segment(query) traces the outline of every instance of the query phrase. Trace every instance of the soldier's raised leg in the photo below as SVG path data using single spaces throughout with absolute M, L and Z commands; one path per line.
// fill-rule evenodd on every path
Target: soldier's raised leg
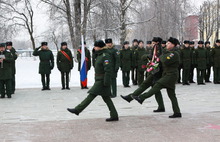
M 77 115 L 79 115 L 79 113 L 81 113 L 91 102 L 95 99 L 97 95 L 91 94 L 89 94 L 81 103 L 74 108 L 72 109 L 69 108 L 67 109 L 68 111 Z

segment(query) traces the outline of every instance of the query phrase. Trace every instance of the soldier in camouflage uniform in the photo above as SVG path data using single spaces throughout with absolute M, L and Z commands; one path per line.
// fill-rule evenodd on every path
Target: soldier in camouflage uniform
M 129 42 L 127 41 L 126 40 L 123 44 L 122 50 L 120 52 L 120 65 L 122 72 L 123 79 L 123 83 L 124 87 L 131 87 L 129 86 L 130 76 L 131 67 L 132 57 L 132 51 L 129 47 Z
M 108 49 L 104 49 L 105 43 L 101 40 L 99 40 L 94 43 L 95 48 L 94 48 L 97 55 L 95 63 L 95 82 L 92 88 L 88 91 L 89 95 L 78 105 L 74 108 L 69 108 L 67 109 L 68 111 L 77 115 L 78 115 L 100 94 L 103 100 L 107 105 L 109 109 L 110 113 L 110 118 L 106 119 L 107 122 L 115 121 L 119 121 L 118 114 L 113 103 L 111 99 L 111 85 L 110 81 L 112 76 L 111 74 L 112 70 L 112 64 Z
M 13 43 L 10 41 L 8 42 L 6 42 L 6 49 L 10 51 L 12 55 L 14 60 L 11 62 L 12 72 L 12 94 L 16 93 L 15 92 L 15 88 L 16 82 L 15 80 L 16 68 L 15 62 L 18 56 L 18 55 L 14 47 L 12 47 Z
M 111 38 L 107 39 L 105 39 L 106 47 L 108 48 L 112 61 L 112 69 L 111 67 L 112 71 L 111 86 L 112 92 L 112 98 L 116 97 L 117 95 L 117 75 L 120 65 L 120 52 L 116 49 L 115 49 Z
M 12 82 L 11 84 L 12 78 L 12 68 L 11 64 L 14 60 L 12 55 L 13 54 L 9 52 L 11 51 L 6 51 L 5 48 L 5 43 L 1 43 L 0 46 L 0 90 L 1 98 L 5 98 L 5 93 L 9 99 L 10 97 L 11 99 L 12 90 L 11 85 L 12 87 Z

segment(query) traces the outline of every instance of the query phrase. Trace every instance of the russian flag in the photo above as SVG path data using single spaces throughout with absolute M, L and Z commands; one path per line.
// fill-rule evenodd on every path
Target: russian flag
M 85 54 L 84 39 L 83 35 L 82 34 L 81 43 L 82 43 L 81 50 L 81 63 L 80 74 L 80 78 L 82 86 L 85 87 L 87 86 L 87 72 L 86 65 Z

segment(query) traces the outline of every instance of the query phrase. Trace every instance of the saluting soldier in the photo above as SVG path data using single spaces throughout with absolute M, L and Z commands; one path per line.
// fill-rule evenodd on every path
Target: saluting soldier
M 174 114 L 168 117 L 171 118 L 175 118 L 182 117 L 179 107 L 175 92 L 175 84 L 178 78 L 178 67 L 180 62 L 180 58 L 179 55 L 174 49 L 178 42 L 179 41 L 175 38 L 173 38 L 171 37 L 168 41 L 167 43 L 166 50 L 163 55 L 160 56 L 160 61 L 162 62 L 163 70 L 163 75 L 156 83 L 147 93 L 143 93 L 142 95 L 138 96 L 133 96 L 133 98 L 139 102 L 141 104 L 142 104 L 144 100 L 150 97 L 161 90 L 162 88 L 166 88 L 167 89 L 167 93 L 171 101 Z
M 107 39 L 105 39 L 105 43 L 107 48 L 108 48 L 112 61 L 112 73 L 111 84 L 112 94 L 112 98 L 116 97 L 117 95 L 117 79 L 116 81 L 118 71 L 120 66 L 120 57 L 119 53 L 120 54 L 118 50 L 114 48 L 114 46 L 111 38 Z
M 63 42 L 62 41 L 60 50 L 57 54 L 57 65 L 58 69 L 61 73 L 61 77 L 62 89 L 63 90 L 65 89 L 70 90 L 69 85 L 69 80 L 70 82 L 69 75 L 70 73 L 73 68 L 74 64 L 73 61 L 73 57 L 71 51 L 72 50 L 69 50 L 67 46 L 67 42 Z
M 212 64 L 213 60 L 212 62 L 211 51 L 212 49 L 210 45 L 210 41 L 206 41 L 205 43 L 205 47 L 207 52 L 207 65 L 205 73 L 205 82 L 210 83 L 211 82 L 210 80 L 211 68 Z
M 112 64 L 108 49 L 104 49 L 105 43 L 101 40 L 99 40 L 94 43 L 94 48 L 97 55 L 95 63 L 95 82 L 92 88 L 88 91 L 89 95 L 78 105 L 74 108 L 70 109 L 70 108 L 67 109 L 68 111 L 77 115 L 78 115 L 100 94 L 103 100 L 107 105 L 110 112 L 110 118 L 106 119 L 107 122 L 114 121 L 119 121 L 118 114 L 113 103 L 111 99 L 111 86 L 110 82 L 112 75 L 111 76 L 112 68 Z
M 190 76 L 189 74 L 189 83 L 195 83 L 193 79 L 194 77 L 195 62 L 195 42 L 194 41 L 190 41 L 190 47 L 192 56 L 191 59 Z
M 207 61 L 207 52 L 205 48 L 204 47 L 204 43 L 203 41 L 199 41 L 198 43 L 198 47 L 195 51 L 195 57 L 197 72 L 197 84 L 200 85 L 205 85 L 204 81 L 205 79 L 205 74 L 206 66 L 208 62 Z
M 16 79 L 15 81 L 16 67 L 15 60 L 17 60 L 18 55 L 14 47 L 13 46 L 12 48 L 13 44 L 10 40 L 9 42 L 6 42 L 6 49 L 10 51 L 12 55 L 14 60 L 11 62 L 12 72 L 12 94 L 16 93 L 15 92 L 15 91 Z
M 41 74 L 41 78 L 42 86 L 43 86 L 42 91 L 46 90 L 50 90 L 50 77 L 51 71 L 54 67 L 54 57 L 52 51 L 47 47 L 48 43 L 46 42 L 42 42 L 40 47 L 36 48 L 33 53 L 33 56 L 39 56 L 40 61 L 39 66 L 39 74 Z
M 5 98 L 5 93 L 9 99 L 10 97 L 11 99 L 12 89 L 12 82 L 11 84 L 12 78 L 12 68 L 11 64 L 13 61 L 14 60 L 11 53 L 10 52 L 5 50 L 5 45 L 6 47 L 5 43 L 0 43 L 0 90 L 1 98 Z
M 84 40 L 84 42 L 83 45 L 84 43 L 85 53 L 86 67 L 86 74 L 88 74 L 88 72 L 91 68 L 91 55 L 89 50 L 86 46 L 86 42 Z M 79 73 L 81 69 L 81 56 L 82 50 L 81 52 L 81 47 L 77 50 L 77 54 L 78 68 Z M 81 89 L 88 89 L 87 84 L 88 79 L 87 81 L 86 79 L 86 82 L 82 83 L 81 81 Z
M 184 44 L 181 51 L 180 52 L 180 58 L 182 59 L 180 59 L 182 66 L 183 64 L 182 80 L 182 84 L 185 85 L 190 85 L 189 82 L 190 70 L 192 59 L 192 53 L 189 46 L 190 41 L 186 40 L 185 39 Z
M 137 85 L 137 81 L 138 67 L 136 60 L 136 50 L 138 47 L 138 41 L 139 40 L 135 39 L 132 41 L 132 45 L 133 43 L 131 50 L 132 48 L 132 76 L 131 74 L 132 78 L 132 81 L 133 85 Z
M 214 77 L 214 84 L 220 84 L 220 39 L 219 39 L 217 40 L 216 41 L 216 42 L 213 49 L 212 48 L 212 52 L 211 54 L 213 58 L 213 63 Z
M 129 47 L 129 42 L 127 41 L 126 40 L 123 44 L 122 50 L 120 52 L 120 66 L 122 71 L 123 83 L 124 87 L 131 87 L 129 86 L 130 76 L 131 65 L 132 59 L 132 51 Z
M 137 81 L 139 86 L 143 83 L 144 79 L 144 76 L 145 70 L 146 69 L 142 68 L 143 62 L 142 56 L 146 54 L 146 50 L 144 48 L 144 42 L 141 40 L 139 40 L 138 45 L 138 47 L 135 52 L 136 58 L 135 56 L 138 68 L 138 81 Z

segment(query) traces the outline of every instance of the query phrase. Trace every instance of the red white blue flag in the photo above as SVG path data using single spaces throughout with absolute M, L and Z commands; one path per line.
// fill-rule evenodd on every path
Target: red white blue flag
M 81 46 L 82 44 L 81 49 L 81 65 L 80 72 L 80 76 L 82 87 L 86 87 L 87 85 L 87 71 L 86 67 L 87 69 L 85 54 L 85 53 L 84 38 L 82 34 L 81 43 L 82 43 Z

